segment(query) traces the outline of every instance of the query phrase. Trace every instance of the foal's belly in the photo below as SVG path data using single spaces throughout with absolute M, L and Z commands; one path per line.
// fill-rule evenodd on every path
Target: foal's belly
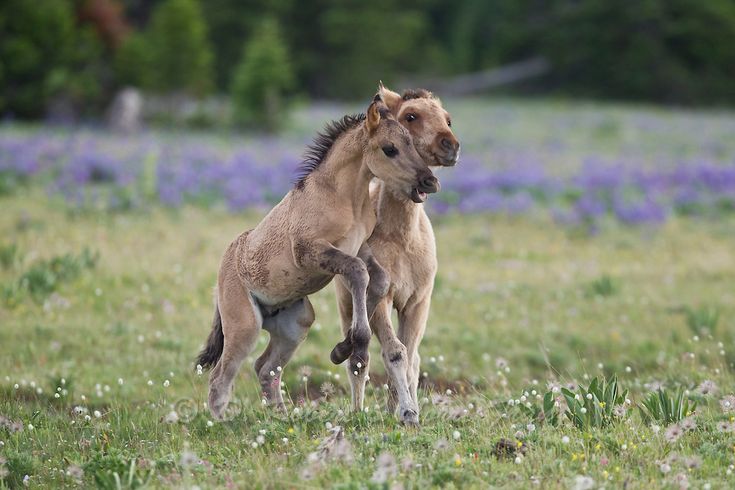
M 278 307 L 292 303 L 294 301 L 319 291 L 329 284 L 334 277 L 332 274 L 312 273 L 300 269 L 292 268 L 290 270 L 284 269 L 276 270 L 272 270 L 268 281 L 264 284 L 250 285 L 251 291 L 258 299 L 261 304 Z

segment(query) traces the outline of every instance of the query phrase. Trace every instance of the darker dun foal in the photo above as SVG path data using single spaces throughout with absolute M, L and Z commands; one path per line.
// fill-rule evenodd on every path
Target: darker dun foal
M 213 367 L 209 384 L 209 407 L 214 417 L 221 420 L 231 395 L 234 379 L 243 361 L 251 352 L 262 328 L 270 332 L 270 343 L 254 365 L 266 399 L 281 409 L 285 406 L 280 388 L 282 370 L 305 337 L 314 319 L 314 312 L 307 296 L 323 288 L 337 275 L 342 277 L 352 298 L 351 338 L 354 358 L 367 357 L 367 347 L 371 336 L 368 317 L 375 305 L 366 302 L 369 283 L 372 298 L 382 297 L 387 290 L 388 282 L 384 272 L 372 255 L 366 241 L 374 229 L 377 217 L 369 195 L 369 183 L 375 176 L 396 192 L 415 202 L 423 202 L 428 194 L 438 191 L 438 181 L 414 148 L 409 132 L 395 120 L 381 98 L 377 96 L 364 115 L 346 117 L 328 127 L 308 151 L 302 178 L 254 229 L 244 232 L 232 242 L 223 256 L 218 277 L 215 312 L 212 331 L 197 361 L 204 367 Z M 365 364 L 357 360 L 353 371 L 365 376 Z

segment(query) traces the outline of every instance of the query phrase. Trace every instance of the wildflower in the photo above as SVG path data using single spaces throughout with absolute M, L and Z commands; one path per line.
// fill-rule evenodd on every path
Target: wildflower
M 377 459 L 377 467 L 370 481 L 380 484 L 383 484 L 398 475 L 398 466 L 394 456 L 386 452 L 382 452 Z
M 508 361 L 504 358 L 500 357 L 498 357 L 495 362 L 496 367 L 499 369 L 504 369 L 509 366 L 508 365 Z
M 450 445 L 448 441 L 444 439 L 438 439 L 434 445 L 434 448 L 439 451 L 442 451 L 447 449 L 451 446 Z
M 99 410 L 95 410 L 93 413 L 94 417 L 97 418 L 101 418 L 102 415 L 100 411 Z
M 702 459 L 698 456 L 695 455 L 684 459 L 684 464 L 686 468 L 691 469 L 697 469 L 701 467 L 702 463 Z
M 730 395 L 723 397 L 720 401 L 720 406 L 724 414 L 725 413 L 730 413 L 735 412 L 735 395 Z
M 67 468 L 66 472 L 67 476 L 69 476 L 76 480 L 82 480 L 84 473 L 83 469 L 80 466 L 76 465 L 71 465 Z
M 690 416 L 685 418 L 681 420 L 679 424 L 682 429 L 687 432 L 695 430 L 697 426 L 696 422 L 693 417 Z
M 34 426 L 33 425 L 29 423 L 27 426 L 28 430 L 30 431 L 34 430 Z
M 726 421 L 722 421 L 717 424 L 718 431 L 727 433 L 735 431 L 735 426 L 732 422 Z
M 567 435 L 563 436 L 561 440 L 563 444 L 569 444 L 570 440 L 570 439 Z
M 615 417 L 619 417 L 620 418 L 625 416 L 626 410 L 624 406 L 622 405 L 616 405 L 613 409 L 612 413 Z
M 75 406 L 72 410 L 73 414 L 76 415 L 82 415 L 87 413 L 88 411 L 86 407 L 80 406 Z
M 717 385 L 713 381 L 709 380 L 705 380 L 698 386 L 697 390 L 700 394 L 704 396 L 713 395 L 717 394 L 718 390 Z
M 452 436 L 454 440 L 459 440 L 461 436 L 460 432 L 456 430 L 454 430 Z
M 583 475 L 577 475 L 574 479 L 574 484 L 572 488 L 575 490 L 591 490 L 595 485 L 595 481 L 591 477 Z
M 659 470 L 664 474 L 666 474 L 670 472 L 671 470 L 671 466 L 667 463 L 661 463 L 659 466 Z
M 203 374 L 203 368 L 201 364 L 197 364 L 196 369 L 196 373 L 199 377 L 200 376 Z
M 187 448 L 181 454 L 179 463 L 182 467 L 187 468 L 192 466 L 196 464 L 200 461 L 198 457 L 194 452 Z
M 213 427 L 214 424 L 213 421 L 209 420 L 206 423 L 207 427 Z
M 515 461 L 514 459 L 515 464 L 521 464 L 522 462 L 522 457 L 520 456 L 516 456 Z
M 169 424 L 174 424 L 178 422 L 179 421 L 179 417 L 177 413 L 178 412 L 171 410 L 164 418 L 164 422 L 168 423 Z
M 688 489 L 689 487 L 689 483 L 687 475 L 684 473 L 678 473 L 674 478 L 674 483 L 677 484 L 679 489 L 684 490 Z
M 669 442 L 675 442 L 682 436 L 683 432 L 682 428 L 678 424 L 674 424 L 667 429 L 664 434 L 665 439 Z
M 167 378 L 163 383 L 164 388 L 165 387 L 169 387 L 170 386 L 170 382 Z
M 328 397 L 335 393 L 335 388 L 333 384 L 329 382 L 325 382 L 321 385 L 320 389 L 321 393 L 326 397 Z
M 312 376 L 312 369 L 310 366 L 304 365 L 299 368 L 299 375 L 303 378 L 308 378 Z

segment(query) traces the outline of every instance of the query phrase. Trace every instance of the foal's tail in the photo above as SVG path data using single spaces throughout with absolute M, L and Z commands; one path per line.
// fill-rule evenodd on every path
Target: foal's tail
M 198 357 L 197 362 L 203 368 L 210 368 L 214 366 L 220 358 L 222 354 L 224 346 L 224 339 L 221 316 L 218 306 L 215 303 L 215 310 L 212 325 L 212 329 L 208 337 L 206 346 L 203 348 Z

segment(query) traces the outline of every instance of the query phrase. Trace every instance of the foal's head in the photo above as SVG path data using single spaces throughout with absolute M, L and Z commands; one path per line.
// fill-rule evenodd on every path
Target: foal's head
M 442 166 L 454 166 L 458 161 L 460 145 L 451 128 L 451 118 L 449 114 L 442 106 L 441 101 L 430 92 L 424 89 L 408 90 L 401 95 L 386 88 L 380 83 L 378 94 L 398 121 L 409 130 L 416 148 L 421 156 L 429 165 Z
M 364 161 L 371 172 L 393 190 L 400 192 L 415 202 L 420 203 L 425 201 L 428 193 L 433 193 L 439 191 L 439 181 L 433 174 L 415 148 L 409 132 L 395 120 L 387 107 L 377 95 L 367 110 L 365 126 L 368 136 L 364 157 Z

